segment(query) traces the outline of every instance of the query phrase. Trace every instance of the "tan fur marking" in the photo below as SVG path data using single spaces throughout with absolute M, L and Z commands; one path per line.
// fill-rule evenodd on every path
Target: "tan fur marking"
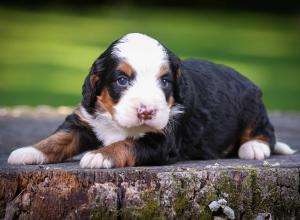
M 264 143 L 268 143 L 267 144 L 269 143 L 269 138 L 263 135 L 257 135 L 259 136 L 255 136 L 254 139 L 260 141 Z
M 168 106 L 171 107 L 174 105 L 175 101 L 174 97 L 171 95 L 168 99 Z
M 117 67 L 117 71 L 118 70 L 124 73 L 128 76 L 130 77 L 134 74 L 134 70 L 130 64 L 124 62 L 122 63 Z
M 182 73 L 181 69 L 179 67 L 176 72 L 176 76 L 177 78 L 181 77 Z
M 93 89 L 96 83 L 99 79 L 99 76 L 98 76 L 94 74 L 93 73 L 90 77 L 90 82 Z
M 116 142 L 108 146 L 102 148 L 98 150 L 94 151 L 94 153 L 100 153 L 102 154 L 104 158 L 108 158 L 112 160 L 113 162 L 113 166 L 115 167 L 119 167 L 134 166 L 136 162 L 136 158 L 134 152 L 134 143 L 133 139 L 127 139 L 123 141 Z
M 109 94 L 107 88 L 104 88 L 100 96 L 97 96 L 97 102 L 99 110 L 103 112 L 109 112 L 112 116 L 114 113 L 114 104 L 113 100 Z
M 169 65 L 165 64 L 162 64 L 160 68 L 159 75 L 158 73 L 158 78 L 160 78 L 164 76 L 165 75 L 170 72 L 170 68 Z
M 47 162 L 49 163 L 53 163 L 62 162 L 62 161 L 71 157 L 79 153 L 79 147 L 78 149 L 79 142 L 79 138 L 74 132 L 60 131 L 56 133 L 43 140 L 33 146 L 42 152 L 47 156 Z
M 269 138 L 263 135 L 261 135 L 253 136 L 253 128 L 249 127 L 247 128 L 246 128 L 240 139 L 241 144 L 245 143 L 249 141 L 254 140 L 260 141 L 268 144 L 269 140 Z

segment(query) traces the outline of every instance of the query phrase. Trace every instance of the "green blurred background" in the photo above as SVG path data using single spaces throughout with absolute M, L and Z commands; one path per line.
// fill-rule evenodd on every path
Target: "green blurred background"
M 0 106 L 29 105 L 34 106 L 44 104 L 54 106 L 64 105 L 75 106 L 80 102 L 82 83 L 93 61 L 112 41 L 129 32 L 142 32 L 150 35 L 158 39 L 181 58 L 202 58 L 229 65 L 245 75 L 262 88 L 265 102 L 269 110 L 300 111 L 300 20 L 299 11 L 292 7 L 284 11 L 265 8 L 256 8 L 249 10 L 241 8 L 212 7 L 202 7 L 198 4 L 172 5 L 142 5 L 130 2 L 132 4 L 117 4 L 112 5 L 94 4 L 90 6 L 78 4 L 74 6 L 56 4 L 52 5 L 40 5 L 36 7 L 27 7 L 27 5 L 9 4 L 0 4 Z

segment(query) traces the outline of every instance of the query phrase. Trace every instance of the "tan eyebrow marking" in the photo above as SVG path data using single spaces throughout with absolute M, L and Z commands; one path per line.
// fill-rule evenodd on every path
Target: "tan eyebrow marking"
M 127 76 L 132 77 L 134 73 L 134 70 L 131 65 L 125 62 L 123 62 L 119 64 L 117 68 L 117 70 L 118 70 L 126 74 Z
M 169 65 L 167 64 L 162 64 L 159 71 L 158 78 L 160 78 L 165 75 L 171 71 Z
M 162 64 L 160 67 L 159 72 L 157 76 L 158 79 L 162 78 L 163 76 L 169 73 L 170 73 L 171 70 L 168 64 Z

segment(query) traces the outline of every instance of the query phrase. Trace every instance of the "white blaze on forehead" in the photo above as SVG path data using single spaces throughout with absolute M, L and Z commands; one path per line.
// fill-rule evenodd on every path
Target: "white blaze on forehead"
M 168 57 L 167 52 L 163 46 L 156 40 L 146 35 L 135 33 L 126 35 L 122 38 L 116 44 L 113 49 L 113 56 L 114 56 L 129 64 L 134 70 L 136 74 L 134 80 L 128 89 L 124 91 L 120 100 L 114 107 L 115 113 L 113 118 L 120 126 L 128 129 L 145 125 L 150 127 L 148 128 L 159 130 L 164 128 L 168 122 L 170 109 L 169 108 L 163 91 L 160 84 L 159 79 L 161 72 L 161 68 L 168 66 Z M 143 105 L 148 109 L 153 110 L 156 112 L 151 120 L 141 121 L 137 116 L 137 109 Z
M 131 65 L 137 73 L 137 75 L 149 75 L 149 74 L 153 76 L 158 74 L 162 64 L 168 62 L 168 57 L 166 51 L 162 45 L 156 40 L 146 35 L 137 33 L 126 34 L 123 38 L 122 37 L 119 41 L 113 48 L 113 55 L 125 61 Z

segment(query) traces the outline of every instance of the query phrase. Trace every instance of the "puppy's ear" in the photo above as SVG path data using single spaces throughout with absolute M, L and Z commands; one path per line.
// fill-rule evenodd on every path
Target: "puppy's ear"
M 82 87 L 82 96 L 83 96 L 82 100 L 82 104 L 87 110 L 91 110 L 94 109 L 97 95 L 99 95 L 100 90 L 101 76 L 101 72 L 103 72 L 103 60 L 100 58 L 93 63 L 89 73 L 85 79 L 84 83 Z
M 181 104 L 183 104 L 184 94 L 184 87 L 185 87 L 182 65 L 181 60 L 172 52 L 168 50 L 168 53 L 170 65 L 172 70 L 175 81 L 174 88 L 174 95 L 175 101 Z
M 185 112 L 187 112 L 191 109 L 194 102 L 193 97 L 194 99 L 194 94 L 193 90 L 194 90 L 191 80 L 188 74 L 186 74 L 185 69 L 183 65 L 181 60 L 174 54 L 170 51 L 168 51 L 169 59 L 173 74 L 174 74 L 175 81 L 174 88 L 174 94 L 175 102 L 184 106 L 185 110 Z

